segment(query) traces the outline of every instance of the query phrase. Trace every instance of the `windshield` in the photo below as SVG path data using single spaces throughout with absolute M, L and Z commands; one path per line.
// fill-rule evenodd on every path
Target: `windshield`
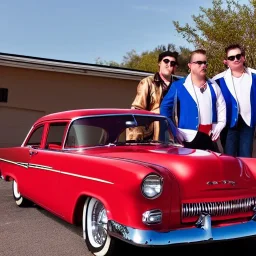
M 108 145 L 112 144 L 119 145 L 126 145 L 136 143 L 136 144 L 151 143 L 160 143 L 167 144 L 174 143 L 175 139 L 175 128 L 171 121 L 161 116 L 139 115 L 105 115 L 103 116 L 86 117 L 78 119 L 72 122 L 67 135 L 65 146 L 65 148 L 71 148 Z

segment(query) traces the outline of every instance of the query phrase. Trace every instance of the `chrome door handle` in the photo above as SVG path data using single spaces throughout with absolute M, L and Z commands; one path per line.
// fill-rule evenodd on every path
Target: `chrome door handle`
M 31 156 L 36 155 L 38 152 L 34 150 L 29 150 L 30 157 Z

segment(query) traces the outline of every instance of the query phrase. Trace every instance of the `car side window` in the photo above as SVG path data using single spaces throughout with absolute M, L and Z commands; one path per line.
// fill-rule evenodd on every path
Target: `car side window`
M 103 145 L 106 143 L 107 139 L 108 138 L 107 133 L 103 128 L 94 126 L 86 125 L 73 125 L 70 129 L 67 137 L 67 141 L 65 147 L 70 148 L 75 147 L 92 146 Z
M 41 126 L 39 127 L 34 130 L 29 138 L 29 139 L 26 144 L 26 146 L 32 146 L 34 148 L 39 148 L 40 146 L 43 133 L 44 126 Z
M 46 143 L 46 147 L 47 149 L 56 150 L 61 149 L 61 147 L 67 123 L 66 122 L 62 122 L 60 123 L 51 123 L 49 126 L 48 134 L 47 136 Z

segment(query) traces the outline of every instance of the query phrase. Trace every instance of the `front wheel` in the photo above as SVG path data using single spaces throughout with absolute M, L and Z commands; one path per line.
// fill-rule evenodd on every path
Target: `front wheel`
M 17 182 L 14 180 L 13 179 L 12 188 L 13 192 L 13 196 L 17 205 L 20 207 L 25 207 L 33 205 L 33 203 L 27 199 L 22 196 L 19 191 Z
M 90 198 L 85 201 L 83 212 L 83 236 L 85 240 L 86 244 L 88 248 L 94 255 L 99 256 L 112 256 L 117 255 L 119 241 L 114 238 L 110 237 L 107 232 L 107 225 L 108 219 L 105 207 L 100 201 L 94 198 Z

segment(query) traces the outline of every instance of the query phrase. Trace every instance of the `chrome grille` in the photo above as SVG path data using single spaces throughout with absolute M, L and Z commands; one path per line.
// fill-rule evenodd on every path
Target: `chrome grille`
M 182 218 L 198 216 L 203 212 L 205 212 L 213 216 L 217 216 L 230 215 L 236 213 L 247 212 L 251 211 L 256 204 L 256 197 L 250 197 L 252 198 L 248 198 L 232 200 L 220 202 L 213 202 L 191 203 L 186 203 L 182 205 Z

